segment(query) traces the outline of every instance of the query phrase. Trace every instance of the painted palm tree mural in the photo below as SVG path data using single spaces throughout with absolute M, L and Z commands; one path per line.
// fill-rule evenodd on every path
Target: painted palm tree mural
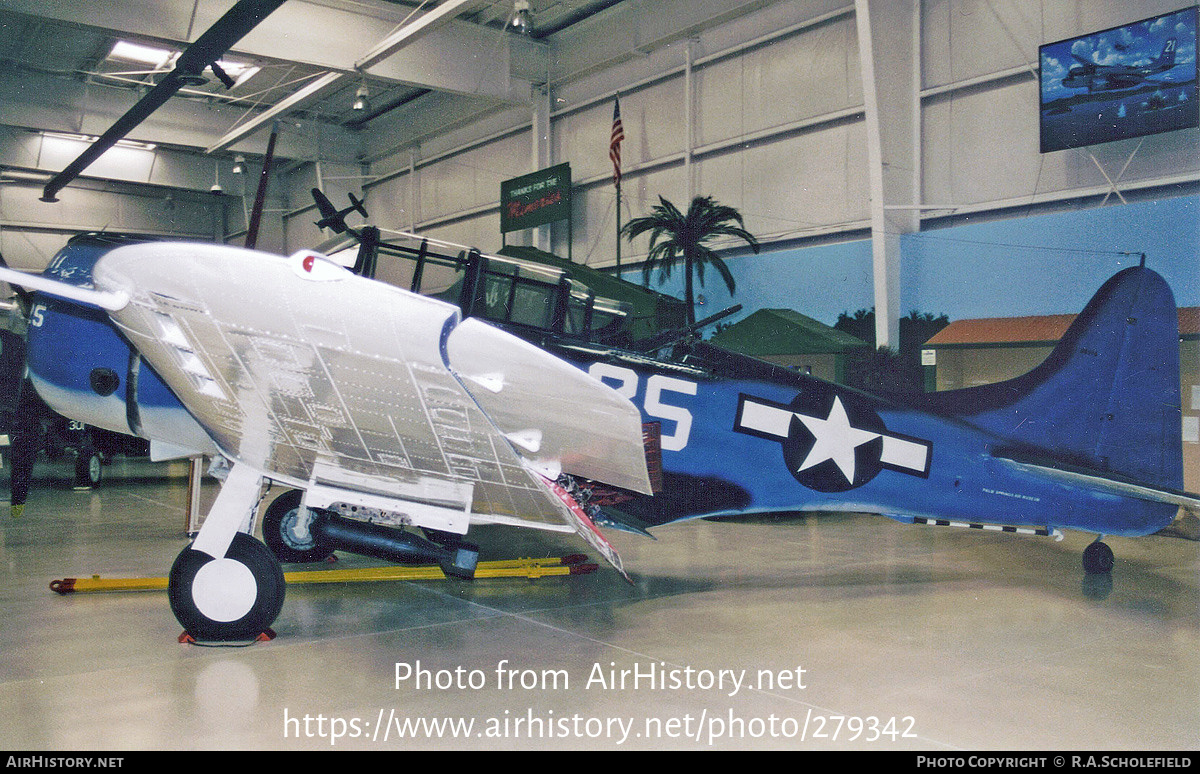
M 748 243 L 756 254 L 759 250 L 759 243 L 744 227 L 742 216 L 735 208 L 719 204 L 711 196 L 695 197 L 685 214 L 661 195 L 650 215 L 632 219 L 621 230 L 630 242 L 644 233 L 650 233 L 649 249 L 643 268 L 643 281 L 648 284 L 652 274 L 657 270 L 660 284 L 669 278 L 675 265 L 682 260 L 685 277 L 685 300 L 689 325 L 695 322 L 694 277 L 703 287 L 705 267 L 711 265 L 719 273 L 731 294 L 735 291 L 735 279 L 723 260 L 709 245 L 715 238 L 735 237 Z

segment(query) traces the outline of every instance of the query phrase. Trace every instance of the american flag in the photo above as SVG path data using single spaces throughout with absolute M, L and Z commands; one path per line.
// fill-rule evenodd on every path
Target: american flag
M 620 115 L 619 98 L 615 99 L 611 134 L 609 146 L 609 155 L 613 165 L 613 184 L 619 187 L 621 179 L 621 156 L 620 145 L 624 137 L 623 127 Z

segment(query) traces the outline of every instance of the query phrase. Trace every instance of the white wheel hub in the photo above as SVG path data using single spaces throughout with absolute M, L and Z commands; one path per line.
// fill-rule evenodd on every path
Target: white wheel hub
M 192 584 L 192 598 L 199 612 L 211 620 L 219 622 L 231 622 L 240 619 L 250 611 L 258 597 L 258 586 L 253 574 L 245 564 L 232 559 L 222 558 L 207 563 L 199 569 Z

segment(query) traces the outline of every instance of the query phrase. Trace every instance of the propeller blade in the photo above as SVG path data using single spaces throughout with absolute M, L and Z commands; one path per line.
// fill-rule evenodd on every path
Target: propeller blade
M 76 159 L 46 184 L 41 199 L 48 202 L 58 201 L 55 195 L 101 155 L 114 145 L 168 100 L 181 88 L 201 75 L 204 69 L 211 66 L 234 45 L 268 15 L 282 5 L 285 0 L 240 0 L 181 54 L 173 70 Z

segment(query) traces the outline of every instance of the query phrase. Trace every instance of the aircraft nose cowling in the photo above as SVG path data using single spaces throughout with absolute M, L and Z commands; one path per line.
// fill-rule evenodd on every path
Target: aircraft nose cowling
M 125 434 L 132 434 L 127 413 L 125 385 L 130 353 L 129 347 L 113 328 L 107 317 L 98 310 L 63 301 L 46 299 L 35 304 L 29 335 L 26 361 L 32 381 L 42 399 L 57 413 L 86 424 Z
M 96 290 L 92 272 L 98 259 L 118 246 L 136 243 L 139 238 L 105 234 L 82 234 L 71 239 L 41 275 L 21 275 L 20 282 L 36 292 L 30 314 L 29 342 L 26 360 L 32 382 L 41 398 L 57 413 L 85 424 L 123 434 L 140 436 L 153 442 L 159 440 L 158 451 L 164 451 L 163 440 L 176 449 L 209 449 L 211 443 L 174 397 L 123 336 L 109 313 L 125 309 L 129 300 L 127 293 Z M 178 446 L 181 442 L 198 445 Z

